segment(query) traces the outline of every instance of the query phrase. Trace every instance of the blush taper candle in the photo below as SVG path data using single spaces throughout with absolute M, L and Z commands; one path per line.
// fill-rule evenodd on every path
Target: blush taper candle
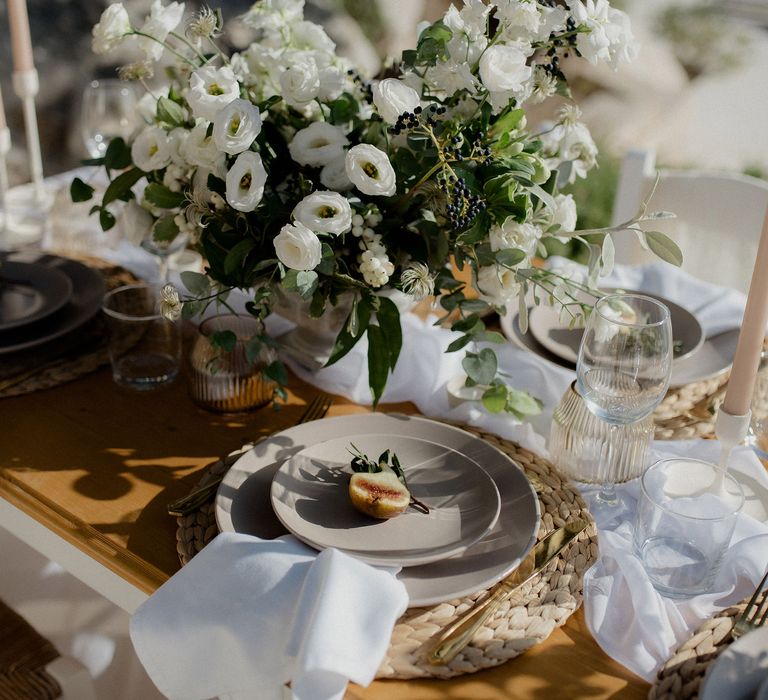
M 34 69 L 32 45 L 26 0 L 7 0 L 7 4 L 11 38 L 13 63 L 15 72 L 22 72 L 29 71 Z

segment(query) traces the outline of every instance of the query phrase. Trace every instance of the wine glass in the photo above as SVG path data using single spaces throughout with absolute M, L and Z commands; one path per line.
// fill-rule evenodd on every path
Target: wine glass
M 105 154 L 110 140 L 118 136 L 127 139 L 131 136 L 138 123 L 137 118 L 137 96 L 133 85 L 124 81 L 112 79 L 92 80 L 83 90 L 80 125 L 81 135 L 87 152 L 91 158 L 99 158 Z
M 189 240 L 189 235 L 180 232 L 170 241 L 161 241 L 155 240 L 151 234 L 143 239 L 140 244 L 143 249 L 155 256 L 158 260 L 158 283 L 162 286 L 169 282 L 169 258 L 186 247 Z
M 612 471 L 618 428 L 644 419 L 655 409 L 665 396 L 670 381 L 672 361 L 672 335 L 669 309 L 665 305 L 649 297 L 636 294 L 612 294 L 598 299 L 587 322 L 580 346 L 577 364 L 577 379 L 579 390 L 589 410 L 596 416 L 608 424 L 610 437 L 601 453 L 604 457 L 597 472 L 598 478 L 602 483 L 599 493 L 591 499 L 590 506 L 600 523 L 599 510 L 607 518 L 619 513 L 621 501 L 615 490 L 615 475 Z

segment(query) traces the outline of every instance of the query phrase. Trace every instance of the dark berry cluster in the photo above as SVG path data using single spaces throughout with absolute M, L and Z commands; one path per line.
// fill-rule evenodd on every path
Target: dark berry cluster
M 388 129 L 389 133 L 396 135 L 406 130 L 417 128 L 422 121 L 428 126 L 433 127 L 437 125 L 437 120 L 433 117 L 445 114 L 447 110 L 444 106 L 436 107 L 433 103 L 425 111 L 421 106 L 417 106 L 412 112 L 405 112 L 399 116 L 395 124 Z
M 462 230 L 468 228 L 473 222 L 477 215 L 485 209 L 486 205 L 479 195 L 472 193 L 469 189 L 464 179 L 451 175 L 440 180 L 440 185 L 448 199 L 445 211 L 451 226 L 456 230 Z
M 360 76 L 358 72 L 353 69 L 347 70 L 347 75 L 351 77 L 353 82 L 359 90 L 362 96 L 368 103 L 372 103 L 373 96 L 372 93 L 372 86 L 371 82 L 364 79 Z

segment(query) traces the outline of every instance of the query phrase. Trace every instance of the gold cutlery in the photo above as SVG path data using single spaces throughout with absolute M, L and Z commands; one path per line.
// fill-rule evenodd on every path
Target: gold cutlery
M 761 626 L 765 625 L 768 620 L 768 589 L 763 590 L 768 580 L 768 570 L 760 582 L 742 614 L 736 621 L 731 631 L 732 639 L 737 639 L 746 633 Z M 759 596 L 762 592 L 762 600 L 758 603 Z
M 206 484 L 183 497 L 172 502 L 167 505 L 167 510 L 170 515 L 179 517 L 191 513 L 208 500 L 217 490 L 226 473 L 226 471 Z M 324 417 L 333 403 L 332 398 L 326 394 L 320 393 L 307 406 L 304 412 L 297 421 L 296 425 L 309 422 Z
M 727 381 L 715 391 L 699 400 L 688 409 L 682 412 L 678 415 L 654 421 L 657 428 L 675 430 L 702 422 L 712 421 L 716 413 L 716 402 L 725 392 L 727 388 Z
M 564 526 L 552 532 L 534 546 L 515 571 L 499 584 L 488 597 L 448 626 L 435 639 L 426 657 L 432 665 L 447 664 L 467 646 L 477 631 L 498 609 L 503 602 L 509 598 L 524 584 L 532 579 L 569 543 L 588 527 L 589 523 L 582 519 L 575 519 Z

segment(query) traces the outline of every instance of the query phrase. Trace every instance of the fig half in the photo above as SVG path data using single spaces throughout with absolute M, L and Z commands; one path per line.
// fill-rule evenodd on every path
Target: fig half
M 349 493 L 353 506 L 359 511 L 376 519 L 388 519 L 403 513 L 407 508 L 411 500 L 411 494 L 391 470 L 372 473 L 361 472 L 353 474 L 349 483 Z

